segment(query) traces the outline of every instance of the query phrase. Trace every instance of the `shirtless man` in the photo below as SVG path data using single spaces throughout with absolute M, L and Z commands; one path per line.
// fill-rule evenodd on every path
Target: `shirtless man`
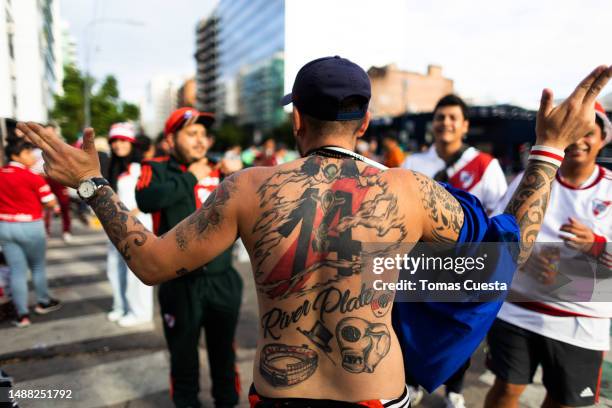
M 252 406 L 272 398 L 304 398 L 288 406 L 351 406 L 337 401 L 368 402 L 369 406 L 408 407 L 401 351 L 391 324 L 391 312 L 377 318 L 367 306 L 372 294 L 362 287 L 358 272 L 363 243 L 379 243 L 391 247 L 420 240 L 455 242 L 464 222 L 461 206 L 445 189 L 425 176 L 403 169 L 380 170 L 352 157 L 356 139 L 366 132 L 370 117 L 367 108 L 370 95 L 369 77 L 360 67 L 338 56 L 311 61 L 299 71 L 293 89 L 293 132 L 303 158 L 280 166 L 246 169 L 225 179 L 200 209 L 166 234 L 158 238 L 138 223 L 100 176 L 91 128 L 85 130 L 83 151 L 66 145 L 35 123 L 19 124 L 20 129 L 44 151 L 46 174 L 65 185 L 77 188 L 95 211 L 110 238 L 124 256 L 132 271 L 145 283 L 152 285 L 180 276 L 210 261 L 241 237 L 249 253 L 258 294 L 260 325 L 251 396 Z M 602 65 L 585 78 L 566 101 L 553 109 L 551 91 L 544 90 L 537 122 L 537 144 L 559 154 L 593 123 L 595 98 L 612 75 L 612 69 Z M 526 259 L 543 217 L 558 162 L 534 159 L 529 162 L 524 177 L 506 211 L 515 216 L 521 231 L 521 260 Z

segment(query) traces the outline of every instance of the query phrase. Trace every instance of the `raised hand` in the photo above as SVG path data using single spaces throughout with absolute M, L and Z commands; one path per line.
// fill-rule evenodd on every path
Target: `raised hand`
M 536 145 L 545 146 L 563 150 L 583 136 L 592 128 L 595 119 L 594 104 L 596 98 L 612 76 L 612 67 L 600 66 L 595 69 L 581 82 L 570 96 L 557 107 L 553 107 L 553 92 L 544 88 L 536 123 Z M 520 229 L 520 251 L 517 263 L 522 264 L 528 259 L 544 218 L 550 195 L 551 185 L 558 169 L 556 165 L 541 160 L 530 160 L 521 181 L 505 210 L 506 213 L 514 216 Z
M 536 144 L 554 147 L 562 150 L 585 135 L 593 125 L 595 117 L 594 105 L 597 96 L 605 86 L 612 76 L 612 67 L 599 66 L 583 79 L 570 96 L 558 106 L 553 107 L 553 92 L 547 88 L 543 90 L 541 101 L 536 123 Z
M 83 180 L 94 177 L 101 177 L 100 165 L 98 155 L 94 145 L 94 132 L 92 128 L 85 129 L 83 137 L 83 144 L 82 149 L 78 149 L 69 145 L 62 141 L 52 132 L 48 131 L 38 124 L 31 122 L 26 123 L 20 122 L 17 125 L 18 129 L 22 131 L 27 139 L 42 150 L 42 156 L 44 160 L 44 171 L 49 177 L 65 186 L 74 188 L 78 187 L 79 183 Z

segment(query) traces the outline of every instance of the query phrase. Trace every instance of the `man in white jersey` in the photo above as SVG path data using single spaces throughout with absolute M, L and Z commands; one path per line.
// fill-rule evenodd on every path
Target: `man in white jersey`
M 489 213 L 496 208 L 498 202 L 506 191 L 507 187 L 506 179 L 497 159 L 473 147 L 465 146 L 463 140 L 469 129 L 469 123 L 468 108 L 464 101 L 456 95 L 450 94 L 440 99 L 434 108 L 432 128 L 435 143 L 426 151 L 422 153 L 416 153 L 407 157 L 402 166 L 404 168 L 418 171 L 438 181 L 447 182 L 452 186 L 469 192 L 477 197 Z
M 469 129 L 468 107 L 461 98 L 453 94 L 449 94 L 440 99 L 434 107 L 432 129 L 434 136 L 434 143 L 427 151 L 409 156 L 402 165 L 403 168 L 418 171 L 438 181 L 446 182 L 452 186 L 469 192 L 479 199 L 489 214 L 493 210 L 506 191 L 507 187 L 506 179 L 497 159 L 473 147 L 465 146 L 463 140 Z M 464 408 L 465 404 L 462 392 L 465 373 L 469 366 L 469 359 L 461 369 L 446 381 L 446 408 Z M 413 404 L 417 405 L 423 397 L 423 391 L 409 379 L 408 383 L 410 388 Z
M 531 380 L 538 365 L 543 367 L 543 382 L 547 392 L 543 407 L 585 406 L 594 404 L 598 400 L 603 352 L 609 349 L 610 321 L 612 314 L 612 302 L 594 302 L 546 301 L 540 297 L 527 296 L 526 302 L 505 302 L 488 336 L 490 352 L 488 358 L 488 366 L 496 375 L 496 382 L 487 395 L 485 407 L 518 407 L 518 399 Z M 534 250 L 525 272 L 534 276 L 533 285 L 513 284 L 512 289 L 522 295 L 534 291 L 538 284 L 552 284 L 565 265 L 578 258 L 587 259 L 582 268 L 566 268 L 574 274 L 587 272 L 589 263 L 596 265 L 595 280 L 609 278 L 612 257 L 610 245 L 612 238 L 612 172 L 596 164 L 596 156 L 612 138 L 612 125 L 600 105 L 596 103 L 596 125 L 593 130 L 566 149 L 566 154 L 552 187 L 549 207 L 535 241 L 540 243 Z M 518 185 L 520 175 L 511 184 L 506 195 L 499 205 L 502 209 Z

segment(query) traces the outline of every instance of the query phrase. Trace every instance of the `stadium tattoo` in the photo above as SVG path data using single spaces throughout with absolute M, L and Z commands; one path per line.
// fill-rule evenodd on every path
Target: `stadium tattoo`
M 259 373 L 272 387 L 289 387 L 300 383 L 306 380 L 315 372 L 318 367 L 318 357 L 317 353 L 306 345 L 300 346 L 294 346 L 278 343 L 272 343 L 264 346 L 260 352 Z
M 349 159 L 338 161 L 316 156 L 307 158 L 299 168 L 277 172 L 262 184 L 258 191 L 261 208 L 265 209 L 253 227 L 253 233 L 258 240 L 254 247 L 255 277 L 258 289 L 272 299 L 282 299 L 292 295 L 302 296 L 359 273 L 362 255 L 374 255 L 394 250 L 407 235 L 403 219 L 398 210 L 397 197 L 390 191 L 379 170 L 366 166 L 360 171 L 354 160 Z M 370 254 L 363 250 L 362 242 L 353 238 L 353 231 L 358 228 L 375 230 L 378 237 L 386 237 L 390 246 Z M 296 237 L 284 254 L 277 258 L 270 257 L 274 249 L 292 234 Z M 298 199 L 285 194 L 287 190 L 304 192 Z M 308 282 L 316 270 L 317 282 Z
M 549 198 L 551 189 L 551 185 L 557 171 L 557 167 L 546 162 L 531 160 L 528 164 L 522 179 L 506 208 L 505 213 L 515 216 L 520 230 L 520 252 L 518 258 L 518 263 L 522 265 L 528 258 L 543 221 Z
M 94 197 L 89 202 L 89 204 L 99 218 L 111 241 L 116 247 L 126 261 L 131 259 L 130 252 L 130 245 L 143 246 L 147 240 L 147 233 L 144 227 L 135 217 L 131 216 L 128 208 L 120 201 L 116 197 L 113 191 L 110 187 L 102 187 Z M 134 226 L 142 230 L 134 230 L 128 231 L 128 220 L 131 219 Z
M 386 325 L 381 323 L 372 323 L 360 318 L 354 317 L 348 317 L 341 320 L 336 327 L 336 336 L 341 355 L 342 367 L 347 371 L 351 373 L 372 373 L 380 362 L 388 353 L 390 349 L 391 341 L 390 333 Z
M 198 210 L 177 226 L 175 234 L 175 241 L 179 250 L 183 251 L 187 250 L 188 242 L 201 239 L 203 234 L 209 229 L 215 229 L 223 220 L 223 207 L 231 197 L 236 190 L 234 175 L 226 178 L 210 195 Z
M 417 172 L 412 172 L 418 183 L 421 194 L 422 203 L 427 215 L 433 223 L 433 228 L 432 237 L 434 242 L 447 243 L 454 243 L 459 235 L 463 222 L 464 215 L 460 204 L 453 198 L 451 194 L 438 183 L 428 178 Z

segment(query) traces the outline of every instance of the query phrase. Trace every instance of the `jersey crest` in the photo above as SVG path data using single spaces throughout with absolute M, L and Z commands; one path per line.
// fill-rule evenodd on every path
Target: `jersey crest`
M 608 210 L 609 209 L 612 202 L 611 200 L 608 200 L 594 199 L 592 203 L 592 210 L 595 217 L 599 218 L 603 216 Z
M 461 185 L 462 188 L 467 190 L 468 187 L 471 186 L 474 180 L 474 174 L 468 170 L 464 170 L 459 173 L 459 179 L 462 186 Z

